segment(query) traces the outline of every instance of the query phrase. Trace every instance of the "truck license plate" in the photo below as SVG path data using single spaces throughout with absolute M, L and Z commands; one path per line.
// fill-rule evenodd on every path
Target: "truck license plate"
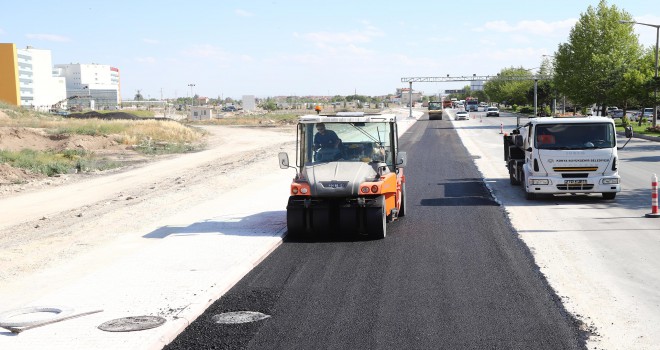
M 326 188 L 331 188 L 335 189 L 344 188 L 347 186 L 347 182 L 338 182 L 335 181 L 331 182 L 322 182 L 322 185 Z
M 586 184 L 587 182 L 587 180 L 565 180 L 564 184 Z

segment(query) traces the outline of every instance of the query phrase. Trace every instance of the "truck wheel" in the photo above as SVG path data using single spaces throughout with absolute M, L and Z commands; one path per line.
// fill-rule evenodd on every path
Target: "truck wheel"
M 287 235 L 293 237 L 299 237 L 304 233 L 305 229 L 305 212 L 304 208 L 288 208 L 287 211 Z
M 513 185 L 520 185 L 520 181 L 515 178 L 514 174 L 514 170 L 512 167 L 511 162 L 508 166 L 509 173 L 510 179 L 510 184 Z
M 605 192 L 607 193 L 602 193 L 602 195 L 603 199 L 610 200 L 615 199 L 616 195 L 616 192 Z
M 359 230 L 360 223 L 359 216 L 359 208 L 353 207 L 341 207 L 339 209 L 338 228 L 339 234 L 346 235 L 360 231 Z
M 406 213 L 406 190 L 405 183 L 402 183 L 401 190 L 401 204 L 398 213 L 397 217 L 404 217 Z
M 528 200 L 535 200 L 536 198 L 536 194 L 532 192 L 527 192 L 525 189 L 525 198 Z
M 525 185 L 526 181 L 524 174 L 524 173 L 521 169 L 520 174 L 520 184 L 522 188 L 525 193 L 525 196 L 526 200 L 532 200 L 536 199 L 536 194 L 532 192 L 528 192 Z
M 386 222 L 385 203 L 384 196 L 380 196 L 377 200 L 377 202 L 374 206 L 366 208 L 366 229 L 370 237 L 374 239 L 382 239 L 386 237 Z
M 312 209 L 312 215 L 311 224 L 312 230 L 314 234 L 325 234 L 329 233 L 330 229 L 331 222 L 330 215 L 330 210 L 329 206 L 325 205 L 318 205 Z

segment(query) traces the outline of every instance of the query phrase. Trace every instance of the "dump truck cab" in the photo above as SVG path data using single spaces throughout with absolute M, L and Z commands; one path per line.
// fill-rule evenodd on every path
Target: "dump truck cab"
M 530 118 L 528 123 L 516 129 L 509 135 L 504 135 L 504 156 L 512 185 L 522 185 L 527 199 L 535 199 L 538 194 L 599 193 L 606 199 L 614 199 L 617 193 L 621 191 L 621 178 L 618 172 L 618 149 L 614 120 L 602 117 L 574 117 L 552 118 L 545 117 L 541 118 Z M 632 128 L 626 128 L 626 134 L 628 138 L 632 137 Z
M 406 161 L 405 152 L 398 151 L 398 132 L 395 114 L 366 114 L 361 112 L 330 115 L 308 115 L 299 117 L 297 128 L 296 166 L 290 165 L 287 153 L 279 153 L 280 168 L 296 168 L 296 175 L 291 184 L 287 212 L 287 226 L 289 234 L 297 235 L 323 233 L 354 233 L 379 238 L 386 237 L 386 222 L 395 220 L 405 215 L 405 177 L 403 171 Z

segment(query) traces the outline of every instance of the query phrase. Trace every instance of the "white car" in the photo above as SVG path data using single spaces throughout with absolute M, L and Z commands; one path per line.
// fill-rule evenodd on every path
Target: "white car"
M 637 115 L 641 113 L 637 111 L 626 111 L 626 115 L 630 121 L 636 121 L 637 119 Z M 618 110 L 614 111 L 609 114 L 610 118 L 614 119 L 621 118 L 625 115 L 623 113 L 624 111 L 622 110 Z
M 488 107 L 486 111 L 486 115 L 487 117 L 492 116 L 499 117 L 499 109 L 496 107 Z
M 469 119 L 469 115 L 467 111 L 457 111 L 455 115 L 455 120 L 465 120 Z

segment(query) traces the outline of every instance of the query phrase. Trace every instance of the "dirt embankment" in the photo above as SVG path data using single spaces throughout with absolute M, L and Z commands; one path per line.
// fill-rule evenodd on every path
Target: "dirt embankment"
M 49 134 L 45 129 L 26 127 L 5 126 L 0 128 L 0 150 L 16 152 L 24 150 L 47 151 L 81 150 L 107 160 L 120 164 L 131 164 L 153 158 L 139 153 L 129 146 L 118 143 L 114 137 L 105 135 L 99 136 L 68 134 Z M 0 197 L 19 192 L 70 181 L 72 176 L 65 175 L 49 178 L 43 174 L 35 173 L 22 169 L 13 167 L 3 161 L 0 165 Z M 108 118 L 119 119 L 132 119 L 136 117 L 126 113 L 114 113 Z M 0 111 L 0 120 L 9 118 L 4 112 Z M 85 113 L 88 118 L 96 118 L 95 114 Z

